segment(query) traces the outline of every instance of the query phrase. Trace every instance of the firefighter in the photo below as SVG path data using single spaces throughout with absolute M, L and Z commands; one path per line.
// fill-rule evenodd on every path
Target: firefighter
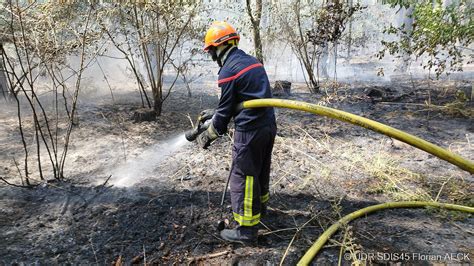
M 235 229 L 225 229 L 221 231 L 221 237 L 228 241 L 251 245 L 256 244 L 257 238 L 257 226 L 262 216 L 266 214 L 266 204 L 269 199 L 269 180 L 271 157 L 276 132 L 277 131 L 273 107 L 237 110 L 238 104 L 246 100 L 268 98 L 272 97 L 269 81 L 265 70 L 261 62 L 238 48 L 239 36 L 235 29 L 227 22 L 217 21 L 212 24 L 206 33 L 204 49 L 220 67 L 218 74 L 218 85 L 221 90 L 221 97 L 217 108 L 210 121 L 207 130 L 198 136 L 198 142 L 203 148 L 207 148 L 214 140 L 226 133 L 229 122 L 233 117 L 235 126 L 234 140 L 232 154 L 233 159 L 230 176 L 230 191 L 233 216 L 238 225 Z

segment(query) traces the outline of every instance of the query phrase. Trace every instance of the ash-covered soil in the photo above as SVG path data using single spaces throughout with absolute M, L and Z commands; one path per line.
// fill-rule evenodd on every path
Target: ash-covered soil
M 231 221 L 229 197 L 221 207 L 220 200 L 230 167 L 232 130 L 206 150 L 201 150 L 196 144 L 182 142 L 182 133 L 191 127 L 188 116 L 194 119 L 201 109 L 214 108 L 218 101 L 217 90 L 201 88 L 188 97 L 184 91 L 177 90 L 165 104 L 163 115 L 154 122 L 133 123 L 131 119 L 135 110 L 140 108 L 137 93 L 115 94 L 115 103 L 83 101 L 79 108 L 78 122 L 73 134 L 66 181 L 43 183 L 32 189 L 18 188 L 0 183 L 0 264 L 28 263 L 53 264 L 211 264 L 268 265 L 279 264 L 285 254 L 284 264 L 295 264 L 322 232 L 342 216 L 364 207 L 388 201 L 407 200 L 432 200 L 474 206 L 474 180 L 472 175 L 423 151 L 368 130 L 327 118 L 290 110 L 277 110 L 278 130 L 273 156 L 270 208 L 268 217 L 261 221 L 258 247 L 248 247 L 229 244 L 220 239 L 216 226 L 221 219 Z M 400 80 L 389 84 L 326 84 L 319 95 L 308 94 L 302 84 L 293 85 L 293 95 L 286 98 L 325 105 L 363 116 L 390 125 L 448 149 L 470 160 L 474 160 L 474 112 L 472 103 L 462 103 L 459 91 L 473 85 L 469 82 L 455 81 L 423 81 Z M 354 259 L 376 254 L 370 264 L 396 264 L 435 265 L 446 263 L 472 263 L 474 256 L 474 219 L 467 214 L 429 209 L 399 209 L 382 211 L 356 220 L 335 234 L 314 261 L 315 265 L 337 264 L 343 244 L 342 265 L 349 265 Z M 0 175 L 17 184 L 19 180 L 14 160 L 21 163 L 22 155 L 14 112 L 2 112 L 0 116 L 1 123 L 0 144 Z M 397 254 L 408 254 L 412 260 L 402 260 Z M 445 254 L 463 254 L 449 257 Z

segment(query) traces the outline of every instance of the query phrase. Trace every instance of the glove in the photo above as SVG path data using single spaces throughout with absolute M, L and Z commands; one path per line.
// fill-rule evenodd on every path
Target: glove
M 201 111 L 201 113 L 199 115 L 199 121 L 203 122 L 203 123 L 212 118 L 215 112 L 215 110 L 213 109 L 208 109 Z
M 205 125 L 207 126 L 207 129 L 202 133 L 198 136 L 197 141 L 199 145 L 200 146 L 204 149 L 207 149 L 213 141 L 219 137 L 219 135 L 215 129 L 212 122 L 212 118 L 211 120 L 206 121 Z

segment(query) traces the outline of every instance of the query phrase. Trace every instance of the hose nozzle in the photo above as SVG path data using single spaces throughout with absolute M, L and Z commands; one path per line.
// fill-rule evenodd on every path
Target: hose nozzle
M 192 129 L 185 132 L 185 138 L 190 142 L 194 141 L 197 137 L 199 134 L 199 129 L 196 127 Z
M 196 140 L 197 137 L 208 128 L 211 121 L 212 120 L 208 117 L 203 117 L 200 115 L 198 117 L 194 128 L 185 132 L 185 137 L 188 141 L 192 142 L 192 141 Z

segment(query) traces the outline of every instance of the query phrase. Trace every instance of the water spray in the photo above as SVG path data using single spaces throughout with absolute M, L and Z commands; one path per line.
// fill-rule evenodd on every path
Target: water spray
M 119 187 L 129 187 L 150 176 L 153 176 L 153 174 L 157 165 L 170 156 L 174 154 L 182 147 L 188 143 L 185 138 L 185 134 L 180 134 L 167 140 L 153 145 L 142 152 L 137 157 L 129 159 L 123 164 L 115 168 L 112 172 L 113 179 L 111 181 L 112 184 Z

